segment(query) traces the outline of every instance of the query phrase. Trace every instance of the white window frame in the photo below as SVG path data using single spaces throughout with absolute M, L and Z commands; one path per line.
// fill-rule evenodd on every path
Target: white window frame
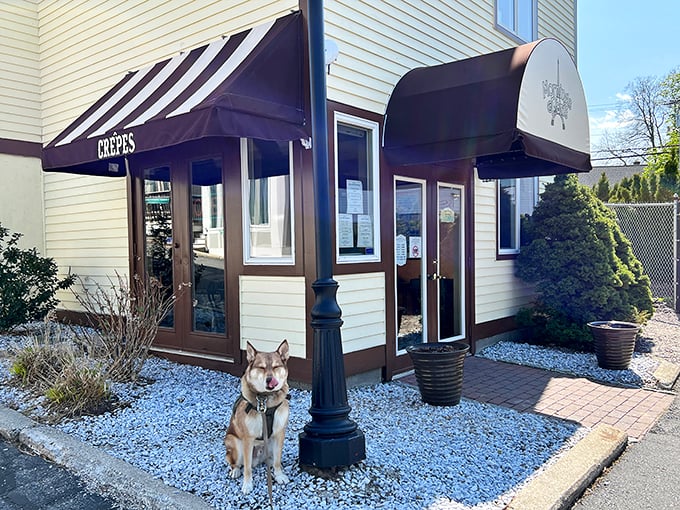
M 500 14 L 499 5 L 502 0 L 495 0 L 495 22 L 496 28 L 517 41 L 523 43 L 534 41 L 538 36 L 538 17 L 537 0 L 510 0 L 513 5 L 512 27 L 506 25 L 501 22 L 499 15 Z M 519 19 L 520 3 L 523 2 L 531 3 L 531 33 L 528 39 L 520 33 L 519 26 Z
M 289 158 L 289 185 L 291 229 L 291 255 L 284 257 L 256 257 L 251 254 L 250 225 L 249 215 L 250 207 L 250 195 L 248 171 L 249 162 L 248 157 L 248 138 L 240 138 L 241 167 L 242 201 L 243 247 L 243 257 L 244 265 L 295 265 L 295 218 L 294 171 L 293 142 L 288 142 Z
M 338 264 L 373 262 L 380 262 L 381 258 L 380 243 L 380 192 L 379 167 L 380 163 L 379 142 L 379 123 L 337 111 L 334 114 L 334 135 L 335 205 L 336 247 L 336 260 Z M 367 130 L 371 138 L 370 143 L 371 153 L 371 167 L 373 188 L 371 194 L 372 199 L 373 243 L 373 254 L 367 255 L 341 255 L 339 243 L 340 233 L 339 218 L 339 182 L 338 159 L 338 124 L 343 124 Z
M 515 193 L 516 191 L 515 204 L 516 204 L 513 221 L 515 222 L 515 236 L 513 248 L 503 248 L 500 246 L 501 238 L 500 232 L 501 224 L 501 214 L 500 199 L 501 195 L 500 188 L 500 178 L 497 182 L 496 191 L 497 189 L 497 251 L 498 255 L 517 255 L 520 250 L 521 228 L 521 216 L 527 212 L 521 205 L 526 202 L 528 197 L 530 208 L 532 212 L 538 202 L 540 181 L 538 177 L 531 177 L 529 178 L 515 178 Z M 522 179 L 532 179 L 533 183 L 533 187 L 532 196 L 529 197 L 523 196 L 523 193 L 521 183 Z

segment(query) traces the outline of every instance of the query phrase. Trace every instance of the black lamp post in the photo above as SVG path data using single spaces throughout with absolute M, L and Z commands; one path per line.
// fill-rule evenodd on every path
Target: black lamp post
M 336 299 L 338 284 L 332 277 L 331 213 L 328 197 L 329 190 L 327 120 L 323 6 L 323 0 L 307 0 L 309 54 L 313 168 L 315 198 L 315 222 L 317 279 L 312 285 L 315 295 L 315 303 L 311 311 L 313 335 L 312 400 L 309 412 L 312 418 L 299 436 L 299 463 L 303 466 L 310 466 L 324 469 L 350 465 L 365 459 L 365 439 L 363 433 L 349 417 L 350 408 L 348 404 L 340 328 L 342 324 L 341 312 Z

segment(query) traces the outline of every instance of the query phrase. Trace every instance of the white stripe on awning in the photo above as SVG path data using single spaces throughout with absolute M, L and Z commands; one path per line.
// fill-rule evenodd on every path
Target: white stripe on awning
M 87 137 L 91 138 L 102 135 L 116 125 L 133 111 L 157 89 L 176 70 L 188 54 L 181 54 L 171 59 L 155 77 L 148 83 L 129 101 L 114 114 L 98 129 Z
M 260 25 L 252 29 L 238 48 L 223 64 L 213 76 L 207 81 L 181 105 L 175 110 L 166 116 L 170 117 L 186 113 L 210 95 L 245 59 L 257 46 L 274 24 L 275 20 L 270 22 Z M 131 124 L 125 127 L 129 127 L 136 124 Z
M 212 42 L 192 65 L 189 70 L 160 97 L 156 103 L 152 105 L 144 112 L 124 127 L 127 128 L 142 124 L 159 113 L 189 87 L 192 82 L 206 69 L 228 42 L 229 38 L 224 39 Z
M 71 142 L 89 128 L 116 104 L 146 76 L 153 66 L 149 66 L 136 72 L 134 76 L 132 77 L 114 94 L 87 118 L 62 140 L 54 146 L 60 146 Z

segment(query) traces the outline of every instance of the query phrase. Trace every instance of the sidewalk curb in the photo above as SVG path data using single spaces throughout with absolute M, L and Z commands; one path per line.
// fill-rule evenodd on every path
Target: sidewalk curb
M 108 454 L 97 448 L 82 442 L 54 428 L 42 425 L 13 410 L 0 406 L 0 436 L 11 442 L 25 446 L 51 461 L 63 466 L 83 479 L 89 488 L 110 496 L 126 507 L 154 510 L 206 510 L 214 508 L 197 496 L 166 485 L 146 472 Z
M 506 508 L 506 510 L 568 510 L 576 500 L 592 483 L 626 448 L 628 437 L 623 431 L 608 425 L 598 425 L 593 429 L 580 441 L 553 464 L 523 487 Z

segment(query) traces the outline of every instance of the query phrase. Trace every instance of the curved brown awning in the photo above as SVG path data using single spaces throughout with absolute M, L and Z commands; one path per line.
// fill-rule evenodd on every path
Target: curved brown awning
M 309 137 L 303 94 L 304 56 L 302 15 L 298 12 L 209 44 L 140 70 L 128 74 L 106 94 L 42 150 L 43 170 L 96 175 L 125 176 L 125 158 L 129 155 L 163 148 L 206 137 L 245 137 L 283 141 Z
M 563 45 L 555 39 L 543 39 L 519 47 L 441 65 L 414 69 L 402 77 L 395 87 L 386 109 L 383 146 L 387 159 L 393 165 L 432 164 L 475 157 L 480 178 L 504 178 L 591 171 L 587 107 L 581 82 L 573 60 Z

